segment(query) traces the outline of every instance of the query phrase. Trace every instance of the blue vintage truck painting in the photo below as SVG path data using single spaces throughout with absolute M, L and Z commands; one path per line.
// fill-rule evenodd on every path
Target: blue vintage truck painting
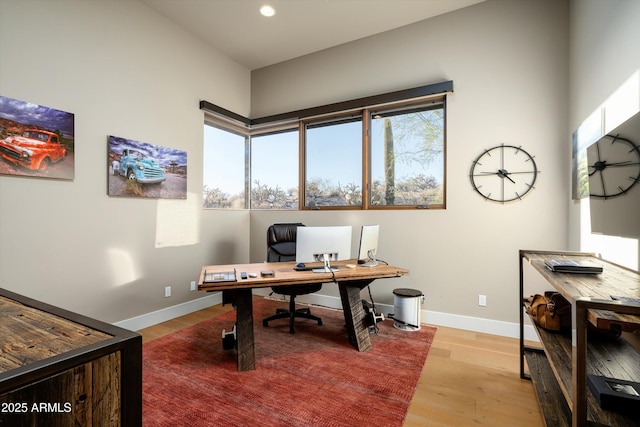
M 155 184 L 160 183 L 165 180 L 165 170 L 157 163 L 153 160 L 147 157 L 143 152 L 129 148 L 124 148 L 118 163 L 114 163 L 114 174 L 118 174 L 124 176 L 128 179 L 144 184 Z
M 109 171 L 108 192 L 109 196 L 124 196 L 162 198 L 186 198 L 187 166 L 187 153 L 184 151 L 115 136 L 108 136 L 108 167 Z

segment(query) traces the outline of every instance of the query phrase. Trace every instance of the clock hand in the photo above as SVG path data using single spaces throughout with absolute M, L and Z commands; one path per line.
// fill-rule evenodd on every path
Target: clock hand
M 619 162 L 607 163 L 607 161 L 596 161 L 593 166 L 589 166 L 592 167 L 596 170 L 603 170 L 607 168 L 608 167 L 622 167 L 639 165 L 640 163 L 640 162 L 636 162 L 632 163 L 631 161 L 625 161 Z
M 606 166 L 628 166 L 639 165 L 640 163 L 638 162 L 633 163 L 630 161 L 622 161 L 624 162 L 606 163 Z
M 515 184 L 515 181 L 508 176 L 509 174 L 509 172 L 503 169 L 499 169 L 497 173 L 501 178 L 506 178 Z
M 510 173 L 502 169 L 501 169 L 496 172 L 480 172 L 480 173 L 473 176 L 476 176 L 497 175 L 502 178 L 506 178 L 515 184 L 515 181 L 511 178 L 509 177 Z M 527 172 L 516 172 L 519 173 L 529 173 Z

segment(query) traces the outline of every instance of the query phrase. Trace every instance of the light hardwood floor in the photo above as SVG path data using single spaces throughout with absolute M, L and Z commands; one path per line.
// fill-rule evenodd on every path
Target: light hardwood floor
M 430 426 L 502 426 L 535 427 L 544 426 L 531 382 L 519 378 L 518 340 L 509 338 L 443 327 L 438 327 L 404 424 L 405 427 Z M 231 306 L 218 305 L 138 331 L 144 343 L 231 310 Z

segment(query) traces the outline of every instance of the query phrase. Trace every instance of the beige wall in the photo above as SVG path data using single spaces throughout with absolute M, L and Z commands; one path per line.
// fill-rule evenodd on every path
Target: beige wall
M 203 117 L 197 102 L 206 98 L 241 114 L 249 114 L 250 73 L 138 1 L 26 1 L 0 0 L 0 95 L 75 113 L 75 180 L 66 181 L 0 176 L 0 287 L 110 322 L 122 320 L 203 296 L 189 290 L 190 280 L 197 280 L 202 263 L 243 262 L 248 259 L 248 212 L 206 212 L 201 209 Z M 188 151 L 188 200 L 170 200 L 119 198 L 107 197 L 107 135 L 114 135 Z M 173 286 L 173 297 L 164 298 L 164 286 Z
M 380 303 L 392 303 L 391 291 L 398 286 L 422 289 L 427 297 L 424 310 L 468 319 L 468 327 L 480 320 L 517 322 L 517 249 L 578 249 L 580 239 L 567 236 L 577 228 L 576 207 L 570 200 L 570 133 L 618 86 L 620 79 L 638 67 L 637 56 L 625 59 L 622 70 L 591 61 L 637 39 L 638 2 L 622 0 L 607 2 L 588 0 L 570 2 L 550 0 L 493 0 L 386 33 L 250 73 L 137 1 L 0 1 L 0 94 L 76 113 L 76 176 L 72 182 L 0 176 L 0 286 L 44 301 L 108 321 L 118 321 L 194 300 L 202 295 L 187 290 L 202 264 L 263 261 L 266 228 L 271 222 L 299 220 L 309 225 L 353 224 L 355 251 L 359 225 L 381 223 L 380 258 L 411 269 L 410 278 L 376 282 L 373 295 Z M 196 105 L 203 98 L 235 112 L 256 117 L 451 79 L 456 91 L 448 98 L 447 207 L 446 211 L 357 212 L 276 212 L 204 211 L 199 207 L 202 181 L 202 113 Z M 188 199 L 180 201 L 107 198 L 106 136 L 112 134 L 188 151 L 189 158 Z M 472 160 L 484 149 L 501 143 L 521 145 L 535 155 L 541 172 L 535 190 L 519 203 L 501 205 L 485 201 L 471 189 L 468 175 Z M 56 23 L 56 31 L 41 33 L 23 31 L 27 19 L 32 27 Z M 592 25 L 593 20 L 604 13 L 614 13 L 617 25 Z M 34 56 L 60 65 L 45 69 L 27 66 Z M 477 307 L 477 295 L 487 294 L 487 308 Z M 174 296 L 164 299 L 164 286 L 172 285 Z M 575 30 L 569 48 L 569 21 Z M 336 295 L 333 289 L 325 287 L 324 294 Z
M 264 259 L 265 229 L 272 222 L 294 219 L 310 225 L 354 224 L 354 241 L 362 224 L 381 223 L 380 258 L 410 269 L 411 277 L 377 282 L 372 286 L 376 302 L 393 304 L 392 290 L 397 287 L 421 289 L 427 298 L 423 310 L 517 323 L 518 275 L 518 249 L 567 249 L 567 201 L 569 197 L 569 140 L 567 136 L 568 98 L 568 1 L 513 1 L 491 0 L 479 4 L 405 27 L 252 72 L 252 113 L 255 117 L 453 79 L 455 92 L 448 97 L 447 146 L 447 207 L 446 211 L 348 212 L 312 212 L 292 213 L 252 212 L 251 258 L 255 261 Z M 541 172 L 534 190 L 521 201 L 502 205 L 486 201 L 473 190 L 468 176 L 472 161 L 485 149 L 502 143 L 520 145 L 534 155 Z M 478 294 L 487 295 L 487 307 L 478 306 Z M 336 291 L 325 285 L 323 292 L 334 295 Z

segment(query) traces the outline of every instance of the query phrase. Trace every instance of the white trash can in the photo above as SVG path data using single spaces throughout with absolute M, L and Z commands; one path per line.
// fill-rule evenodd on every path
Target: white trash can
M 421 311 L 421 303 L 424 299 L 423 293 L 419 290 L 403 288 L 393 290 L 394 298 L 394 327 L 401 330 L 408 331 L 416 331 L 420 329 Z

